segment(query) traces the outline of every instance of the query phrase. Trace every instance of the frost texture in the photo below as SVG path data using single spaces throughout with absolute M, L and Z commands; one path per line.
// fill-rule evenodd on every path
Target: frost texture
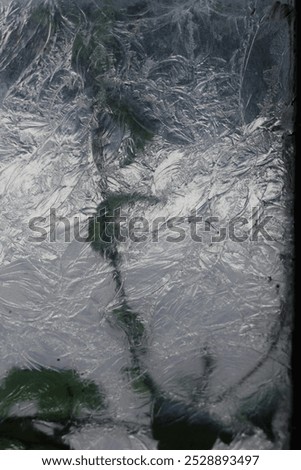
M 14 403 L 0 429 L 1 448 L 32 448 L 121 449 L 279 449 L 288 447 L 290 407 L 291 260 L 292 190 L 293 48 L 294 5 L 270 0 L 126 1 L 79 0 L 1 1 L 0 8 L 0 163 L 1 219 L 0 270 L 1 340 L 0 388 L 3 411 L 7 403 Z M 58 382 L 61 378 L 73 373 L 98 390 L 107 404 L 64 427 L 65 411 L 50 424 L 45 397 L 47 382 L 29 378 L 54 374 Z M 132 236 L 123 241 L 94 240 L 103 233 L 104 211 L 117 220 L 113 210 L 119 206 L 127 219 L 144 216 L 151 226 L 141 242 Z M 201 218 L 197 230 L 203 241 L 194 241 L 190 235 L 196 217 Z M 13 372 L 16 385 L 8 398 L 5 386 Z M 268 238 L 255 231 L 267 216 Z M 24 373 L 31 392 L 24 403 Z M 80 221 L 82 242 L 73 238 Z M 229 221 L 242 218 L 231 233 Z M 170 240 L 179 238 L 179 228 L 187 233 L 183 241 Z M 43 416 L 32 397 L 43 402 Z M 17 440 L 4 440 L 8 429 Z M 93 228 L 94 214 L 101 221 L 97 229 Z M 90 401 L 82 390 L 81 406 Z M 158 216 L 166 219 L 155 226 L 151 224 Z M 222 226 L 227 228 L 226 236 L 220 237 Z M 19 436 L 28 433 L 25 445 Z

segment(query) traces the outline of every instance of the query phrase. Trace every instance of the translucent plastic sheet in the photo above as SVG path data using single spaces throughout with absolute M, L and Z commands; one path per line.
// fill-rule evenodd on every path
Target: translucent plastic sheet
M 291 394 L 290 371 L 292 220 L 293 37 L 294 4 L 269 0 L 125 1 L 80 0 L 0 1 L 0 189 L 1 193 L 0 296 L 1 313 L 0 410 L 0 448 L 149 449 L 278 449 L 288 448 Z

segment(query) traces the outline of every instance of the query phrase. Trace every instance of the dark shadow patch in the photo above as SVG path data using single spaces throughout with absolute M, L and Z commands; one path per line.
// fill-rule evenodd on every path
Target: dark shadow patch
M 217 439 L 218 439 L 229 445 L 233 438 L 233 433 L 212 417 L 209 413 L 193 409 L 182 403 L 165 399 L 159 399 L 155 401 L 153 413 L 152 428 L 153 437 L 158 441 L 158 449 L 163 450 L 207 450 L 212 449 Z
M 264 432 L 266 436 L 271 442 L 275 442 L 275 435 L 273 427 L 273 423 L 275 415 L 279 407 L 279 394 L 277 390 L 267 390 L 262 392 L 260 391 L 256 393 L 244 400 L 241 405 L 239 418 L 242 418 L 250 422 Z
M 0 422 L 0 450 L 12 449 L 37 450 L 69 450 L 72 448 L 63 441 L 62 437 L 57 431 L 52 435 L 46 434 L 36 428 L 33 420 L 29 418 L 15 417 L 17 418 L 8 418 Z

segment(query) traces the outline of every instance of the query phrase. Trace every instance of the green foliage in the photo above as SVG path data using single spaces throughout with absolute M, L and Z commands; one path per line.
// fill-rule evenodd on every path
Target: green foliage
M 21 442 L 17 440 L 14 439 L 0 438 L 0 450 L 26 450 L 26 446 Z
M 57 421 L 61 422 L 69 419 L 78 417 L 84 412 L 91 412 L 103 408 L 104 404 L 104 394 L 98 390 L 97 386 L 92 381 L 82 380 L 78 374 L 72 370 L 53 370 L 44 368 L 37 370 L 20 369 L 14 368 L 9 373 L 4 380 L 0 388 L 0 415 L 2 418 L 11 415 L 14 406 L 29 401 L 34 403 L 36 407 L 35 417 L 47 421 Z
M 35 24 L 44 26 L 48 25 L 50 18 L 50 12 L 48 8 L 44 5 L 38 5 L 32 12 L 30 20 Z
M 127 158 L 124 163 L 124 165 L 131 163 L 136 157 L 136 152 L 144 150 L 146 143 L 150 141 L 154 137 L 154 133 L 144 127 L 135 114 L 130 108 L 121 102 L 114 100 L 106 99 L 113 113 L 113 119 L 122 127 L 130 131 L 131 137 L 134 145 L 134 149 L 128 146 Z
M 112 40 L 111 27 L 114 15 L 108 6 L 107 8 L 105 8 L 94 10 L 89 22 L 89 26 L 80 27 L 73 44 L 72 53 L 72 67 L 82 69 L 88 81 L 92 81 L 95 88 L 102 87 L 101 79 L 104 73 L 109 70 L 112 64 L 112 56 L 108 52 L 109 46 Z M 100 84 L 96 82 L 100 80 Z
M 143 395 L 148 395 L 153 392 L 152 391 L 149 386 L 146 379 L 145 374 L 141 373 L 141 371 L 139 367 L 129 367 L 124 370 L 127 374 L 131 385 L 133 390 L 138 394 Z
M 34 27 L 38 29 L 38 35 L 42 29 L 48 36 L 48 29 L 50 25 L 52 33 L 56 31 L 59 24 L 59 16 L 52 13 L 48 5 L 40 4 L 33 8 L 31 15 L 29 19 L 29 24 Z
M 79 32 L 76 36 L 74 40 L 72 52 L 72 64 L 74 65 L 80 63 L 78 64 L 88 65 L 90 56 L 92 51 L 92 50 L 91 46 L 87 40 L 85 40 L 83 33 Z
M 126 194 L 123 193 L 119 194 L 112 194 L 108 196 L 106 200 L 98 205 L 96 217 L 95 216 L 90 219 L 88 229 L 88 236 L 87 241 L 91 243 L 93 250 L 110 259 L 116 264 L 118 260 L 117 244 L 119 235 L 118 230 L 118 226 L 116 217 L 118 217 L 117 209 L 121 209 L 125 204 L 132 204 L 140 200 L 154 201 L 156 198 L 149 196 L 144 196 L 137 193 Z
M 152 139 L 154 134 L 141 123 L 131 108 L 123 102 L 111 97 L 107 87 L 111 85 L 106 82 L 106 73 L 113 68 L 117 61 L 121 58 L 123 53 L 120 49 L 120 45 L 114 37 L 112 33 L 112 29 L 116 14 L 110 1 L 101 9 L 93 9 L 93 15 L 86 12 L 86 15 L 89 19 L 89 24 L 80 26 L 74 40 L 72 52 L 72 67 L 81 73 L 85 79 L 87 88 L 92 89 L 95 97 L 95 104 L 98 109 L 104 109 L 106 106 L 110 108 L 113 120 L 125 131 L 129 131 L 130 135 L 129 143 L 126 147 L 126 157 L 122 163 L 122 166 L 132 163 L 136 157 L 137 152 L 142 151 L 148 141 Z
M 126 334 L 130 345 L 134 351 L 141 348 L 143 344 L 143 340 L 145 332 L 144 325 L 139 319 L 139 315 L 135 312 L 133 312 L 129 306 L 125 302 L 121 307 L 115 308 L 112 312 L 117 322 Z

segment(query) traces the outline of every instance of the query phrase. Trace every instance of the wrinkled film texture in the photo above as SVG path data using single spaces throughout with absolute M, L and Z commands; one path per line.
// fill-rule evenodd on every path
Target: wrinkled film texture
M 288 447 L 291 393 L 290 371 L 292 223 L 293 95 L 294 4 L 268 0 L 18 0 L 0 0 L 0 189 L 1 193 L 0 292 L 0 448 L 9 449 L 280 449 Z M 104 232 L 104 213 L 114 221 L 118 207 L 126 219 L 145 217 L 149 230 L 123 240 L 100 237 Z M 199 239 L 190 235 L 197 219 Z M 241 220 L 231 233 L 228 221 Z M 82 239 L 73 236 L 80 224 Z

